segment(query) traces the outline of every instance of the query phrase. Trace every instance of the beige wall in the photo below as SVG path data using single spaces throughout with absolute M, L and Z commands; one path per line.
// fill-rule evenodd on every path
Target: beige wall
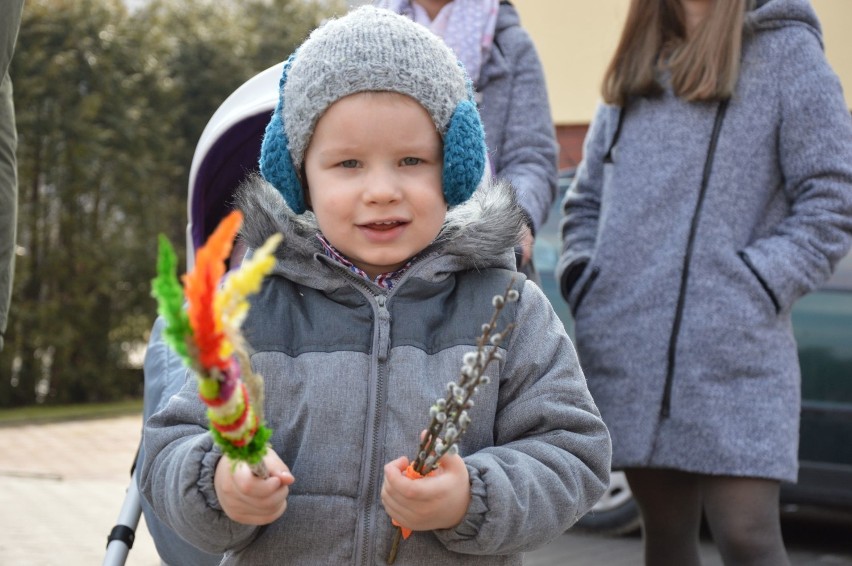
M 605 67 L 615 47 L 629 0 L 512 0 L 520 14 L 524 26 L 533 37 L 545 68 L 555 124 L 588 124 L 598 100 L 600 81 Z M 852 107 L 852 34 L 849 30 L 852 25 L 852 0 L 811 0 L 822 23 L 827 56 L 843 83 L 848 106 Z

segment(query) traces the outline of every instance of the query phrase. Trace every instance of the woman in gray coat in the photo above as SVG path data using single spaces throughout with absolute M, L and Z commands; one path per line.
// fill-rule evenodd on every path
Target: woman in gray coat
M 825 281 L 849 247 L 852 230 L 852 123 L 838 80 L 825 59 L 819 23 L 807 0 L 632 0 L 619 46 L 604 79 L 603 100 L 588 134 L 577 178 L 564 202 L 563 251 L 558 270 L 562 291 L 576 318 L 576 343 L 589 386 L 613 437 L 613 468 L 624 469 L 643 515 L 647 564 L 698 564 L 698 528 L 704 511 L 726 564 L 787 564 L 777 513 L 780 481 L 796 481 L 801 378 L 789 312 L 795 300 Z

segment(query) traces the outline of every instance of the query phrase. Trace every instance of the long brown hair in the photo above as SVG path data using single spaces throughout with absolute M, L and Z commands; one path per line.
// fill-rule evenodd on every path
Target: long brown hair
M 607 103 L 623 106 L 630 96 L 651 96 L 661 93 L 663 89 L 657 79 L 660 69 L 670 70 L 673 93 L 688 101 L 725 99 L 731 97 L 738 77 L 746 10 L 752 5 L 753 0 L 715 0 L 705 19 L 687 38 L 684 11 L 680 0 L 631 0 L 625 24 L 615 53 L 605 73 L 602 86 L 602 96 Z

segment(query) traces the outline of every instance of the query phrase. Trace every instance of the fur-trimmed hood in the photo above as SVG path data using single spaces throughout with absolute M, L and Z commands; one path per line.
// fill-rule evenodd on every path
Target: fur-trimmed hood
M 468 201 L 449 210 L 444 225 L 435 241 L 419 254 L 421 262 L 430 258 L 430 271 L 434 274 L 470 269 L 495 268 L 515 269 L 514 249 L 525 221 L 522 210 L 517 203 L 513 189 L 507 182 L 484 182 Z M 294 280 L 322 288 L 319 261 L 327 265 L 321 244 L 315 235 L 320 231 L 314 215 L 310 210 L 298 216 L 287 206 L 279 193 L 259 175 L 253 175 L 241 186 L 236 195 L 236 207 L 244 213 L 245 219 L 240 236 L 249 249 L 256 249 L 273 233 L 281 233 L 285 238 L 275 254 L 280 261 L 274 270 Z

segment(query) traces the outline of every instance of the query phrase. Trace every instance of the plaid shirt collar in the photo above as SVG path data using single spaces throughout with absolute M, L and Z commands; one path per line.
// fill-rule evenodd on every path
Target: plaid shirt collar
M 417 256 L 413 257 L 400 268 L 392 272 L 382 273 L 372 280 L 369 275 L 350 261 L 332 246 L 321 233 L 317 233 L 316 235 L 323 247 L 325 255 L 340 264 L 346 267 L 350 271 L 358 275 L 366 280 L 371 281 L 381 288 L 387 290 L 391 290 L 397 282 L 416 260 Z

